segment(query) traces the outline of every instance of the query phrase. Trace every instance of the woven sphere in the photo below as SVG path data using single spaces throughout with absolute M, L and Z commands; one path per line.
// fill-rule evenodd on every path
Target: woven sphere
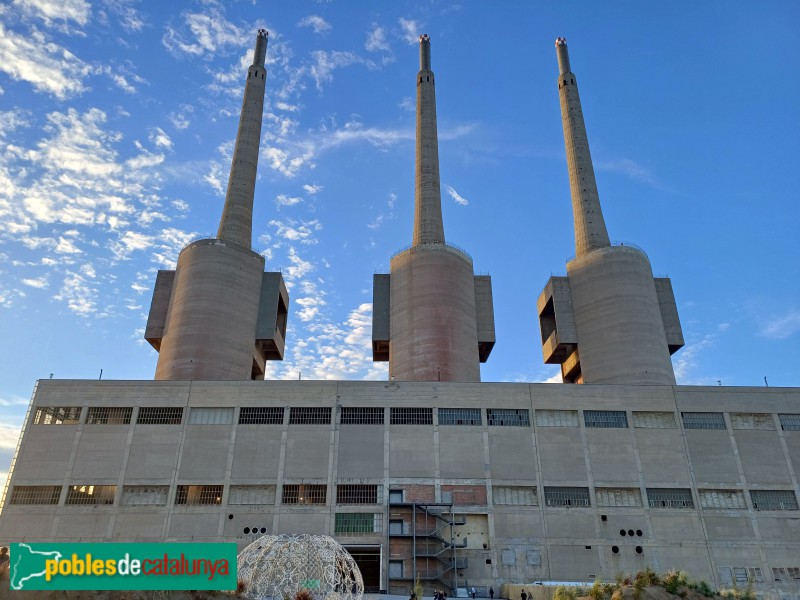
M 353 558 L 344 548 L 329 536 L 304 534 L 300 535 L 264 535 L 243 549 L 238 556 L 238 577 L 244 584 L 244 596 L 260 600 L 293 600 L 299 590 L 306 589 L 317 600 L 361 600 L 364 588 L 361 573 Z

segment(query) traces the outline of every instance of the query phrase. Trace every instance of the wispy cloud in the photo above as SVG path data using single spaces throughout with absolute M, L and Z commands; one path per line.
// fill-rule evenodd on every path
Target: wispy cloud
M 15 449 L 18 441 L 21 430 L 21 426 L 12 425 L 5 423 L 0 423 L 0 449 Z
M 415 20 L 401 18 L 399 19 L 400 31 L 400 36 L 407 44 L 415 44 L 419 43 L 419 37 L 421 33 L 421 25 Z
M 337 69 L 363 62 L 363 59 L 353 52 L 345 51 L 328 51 L 318 50 L 312 52 L 312 63 L 310 67 L 310 73 L 315 82 L 317 89 L 321 91 L 323 88 L 323 84 L 333 80 L 333 72 Z
M 305 184 L 301 187 L 310 195 L 315 195 L 320 192 L 323 188 L 323 186 L 315 184 Z
M 193 12 L 187 11 L 182 14 L 183 22 L 182 26 L 178 28 L 168 25 L 161 41 L 167 49 L 178 55 L 182 54 L 210 59 L 218 52 L 243 47 L 250 39 L 241 28 L 226 19 L 222 10 L 217 6 L 213 6 L 206 12 Z
M 465 206 L 469 205 L 469 201 L 458 193 L 453 187 L 449 185 L 444 185 L 447 192 L 451 197 L 458 205 Z
M 293 206 L 298 204 L 302 202 L 302 198 L 289 196 L 284 194 L 280 194 L 275 198 L 275 203 L 278 208 L 283 207 Z
M 367 36 L 365 44 L 365 49 L 371 52 L 386 52 L 390 51 L 390 48 L 387 37 L 387 30 L 376 23 L 372 23 L 372 29 L 367 32 Z
M 624 158 L 613 160 L 595 160 L 594 165 L 598 170 L 623 174 L 629 178 L 657 189 L 667 189 L 655 176 L 650 170 L 630 159 Z
M 300 20 L 297 24 L 300 27 L 312 27 L 315 34 L 322 34 L 332 29 L 331 25 L 321 17 L 317 15 L 308 15 Z
M 792 309 L 785 314 L 769 319 L 762 327 L 760 333 L 761 336 L 771 339 L 782 340 L 792 336 L 800 331 L 800 309 Z
M 52 25 L 54 21 L 73 21 L 81 25 L 86 25 L 90 17 L 90 7 L 86 0 L 14 0 L 14 4 L 20 7 L 23 12 L 39 18 L 48 26 Z

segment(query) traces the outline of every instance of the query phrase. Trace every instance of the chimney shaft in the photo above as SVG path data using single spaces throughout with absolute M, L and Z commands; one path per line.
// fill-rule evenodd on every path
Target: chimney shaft
M 558 84 L 573 210 L 576 248 L 576 256 L 580 256 L 594 249 L 611 246 L 602 214 L 589 146 L 576 79 L 570 68 L 566 39 L 558 38 L 555 43 L 559 67 Z
M 226 197 L 217 237 L 250 248 L 252 239 L 252 214 L 262 120 L 266 75 L 264 64 L 269 33 L 263 29 L 258 29 L 253 61 L 248 71 L 239 124 Z

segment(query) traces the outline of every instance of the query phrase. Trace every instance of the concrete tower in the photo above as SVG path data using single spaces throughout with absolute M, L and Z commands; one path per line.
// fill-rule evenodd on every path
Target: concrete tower
M 491 285 L 490 276 L 474 276 L 471 258 L 464 252 L 445 243 L 440 188 L 434 75 L 431 69 L 430 38 L 423 34 L 420 38 L 420 69 L 416 78 L 417 91 L 415 209 L 412 246 L 391 257 L 390 274 L 375 275 L 373 302 L 373 361 L 389 361 L 390 378 L 400 381 L 480 381 L 480 363 L 487 360 L 495 341 Z
M 252 216 L 266 78 L 265 61 L 268 33 L 261 28 L 257 35 L 253 63 L 248 70 L 239 125 L 225 202 L 217 237 L 193 242 L 181 250 L 175 271 L 159 271 L 145 333 L 145 337 L 159 353 L 155 378 L 169 380 L 238 380 L 263 379 L 266 360 L 283 359 L 288 301 L 288 294 L 280 273 L 264 272 L 264 257 L 251 250 Z
M 568 277 L 552 277 L 538 299 L 538 307 L 545 363 L 561 364 L 563 382 L 631 384 L 676 384 L 670 355 L 683 346 L 683 338 L 671 284 L 669 278 L 654 278 L 649 260 L 643 251 L 628 245 L 612 246 L 602 214 L 576 80 L 570 66 L 566 40 L 558 37 L 556 47 L 559 70 L 558 85 L 574 218 L 576 256 L 567 265 Z

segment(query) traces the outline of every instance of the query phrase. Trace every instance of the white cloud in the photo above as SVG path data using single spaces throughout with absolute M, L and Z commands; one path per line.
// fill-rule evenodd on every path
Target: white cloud
M 315 195 L 323 189 L 323 186 L 315 184 L 305 184 L 301 187 L 310 195 Z
M 332 29 L 332 26 L 321 17 L 317 15 L 310 15 L 301 19 L 296 25 L 300 27 L 312 27 L 315 34 L 322 34 Z
M 96 291 L 88 285 L 85 279 L 79 274 L 68 270 L 61 289 L 54 299 L 65 302 L 70 310 L 80 316 L 88 316 L 96 311 Z
M 16 448 L 21 431 L 21 427 L 5 423 L 0 423 L 0 449 L 14 449 Z
M 117 259 L 123 260 L 128 258 L 130 254 L 136 251 L 142 251 L 148 249 L 155 245 L 155 240 L 153 236 L 147 235 L 142 233 L 129 230 L 122 234 L 118 240 L 110 244 L 110 248 Z
M 780 340 L 788 338 L 800 331 L 800 309 L 793 309 L 783 315 L 773 318 L 763 325 L 760 334 L 764 337 L 772 339 Z
M 76 254 L 83 253 L 81 249 L 77 247 L 73 241 L 65 238 L 66 237 L 60 237 L 58 242 L 54 250 L 56 253 L 63 254 Z
M 712 347 L 716 343 L 718 335 L 717 332 L 705 335 L 696 342 L 687 343 L 672 359 L 675 377 L 678 385 L 704 385 L 712 382 L 707 378 L 700 380 L 701 379 L 691 378 L 693 371 L 698 367 L 702 353 Z
M 301 307 L 301 310 L 297 311 L 297 316 L 301 321 L 306 322 L 310 321 L 317 317 L 321 308 L 327 304 L 320 295 L 312 297 L 302 297 L 295 300 L 295 303 Z
M 402 110 L 409 112 L 416 112 L 416 102 L 414 98 L 410 97 L 404 97 L 398 105 Z
M 294 105 L 290 104 L 280 101 L 274 103 L 275 109 L 282 110 L 288 112 L 297 112 L 301 109 L 299 105 Z
M 387 33 L 385 28 L 380 26 L 376 23 L 373 23 L 372 28 L 367 34 L 367 38 L 365 43 L 365 47 L 369 52 L 385 51 L 389 51 L 390 49 L 387 38 Z
M 236 47 L 242 47 L 249 38 L 242 29 L 227 20 L 218 7 L 213 7 L 207 12 L 193 13 L 188 11 L 183 13 L 184 29 L 180 31 L 169 25 L 161 41 L 166 48 L 177 54 L 187 54 L 191 56 L 203 56 L 209 60 L 217 51 L 226 49 L 231 46 Z
M 314 264 L 304 259 L 299 255 L 293 246 L 289 248 L 288 257 L 291 264 L 290 266 L 286 267 L 286 272 L 287 286 L 290 286 L 298 280 L 304 277 L 314 270 Z
M 86 25 L 90 16 L 90 5 L 84 0 L 14 0 L 14 4 L 22 8 L 25 13 L 32 14 L 41 19 L 49 26 L 54 20 L 65 21 L 74 21 L 80 25 Z
M 389 196 L 387 203 L 387 210 L 379 212 L 375 219 L 366 226 L 373 230 L 379 229 L 386 221 L 394 219 L 396 216 L 393 209 L 397 199 L 397 196 L 393 191 Z
M 179 111 L 170 113 L 169 117 L 170 121 L 175 129 L 181 131 L 189 127 L 191 123 L 189 116 L 195 109 L 190 105 L 182 105 Z
M 595 160 L 594 165 L 598 170 L 623 174 L 629 178 L 657 189 L 666 189 L 662 183 L 660 183 L 650 170 L 632 160 L 625 158 L 614 160 Z
M 43 289 L 48 287 L 49 283 L 46 276 L 42 276 L 37 278 L 26 278 L 22 279 L 22 283 L 27 286 L 32 287 L 39 289 Z
M 287 195 L 281 194 L 276 197 L 275 203 L 277 207 L 286 206 L 293 206 L 302 202 L 302 198 L 298 197 L 291 197 Z
M 276 220 L 272 220 L 268 223 L 275 228 L 277 237 L 290 242 L 299 242 L 305 245 L 312 245 L 318 242 L 313 236 L 314 232 L 322 229 L 320 222 L 316 219 L 308 222 L 302 221 L 300 222 L 290 219 L 285 222 Z
M 310 67 L 310 73 L 315 81 L 317 89 L 321 91 L 323 84 L 333 80 L 333 71 L 340 68 L 363 62 L 363 59 L 354 53 L 347 51 L 328 51 L 318 50 L 312 52 L 313 63 Z
M 460 195 L 453 187 L 449 185 L 444 185 L 447 192 L 456 203 L 462 206 L 465 206 L 469 204 L 468 200 Z
M 172 149 L 173 143 L 168 134 L 164 132 L 161 128 L 157 127 L 151 129 L 148 139 L 154 144 L 159 147 L 167 149 Z
M 86 90 L 82 80 L 92 71 L 90 67 L 65 48 L 47 40 L 43 33 L 33 28 L 29 35 L 21 35 L 14 31 L 5 29 L 0 21 L 0 71 L 4 72 L 13 79 L 30 83 L 36 91 L 50 94 L 61 100 L 81 93 Z
M 415 44 L 419 43 L 419 39 L 421 26 L 417 21 L 403 18 L 400 18 L 399 21 L 401 37 L 409 44 Z

